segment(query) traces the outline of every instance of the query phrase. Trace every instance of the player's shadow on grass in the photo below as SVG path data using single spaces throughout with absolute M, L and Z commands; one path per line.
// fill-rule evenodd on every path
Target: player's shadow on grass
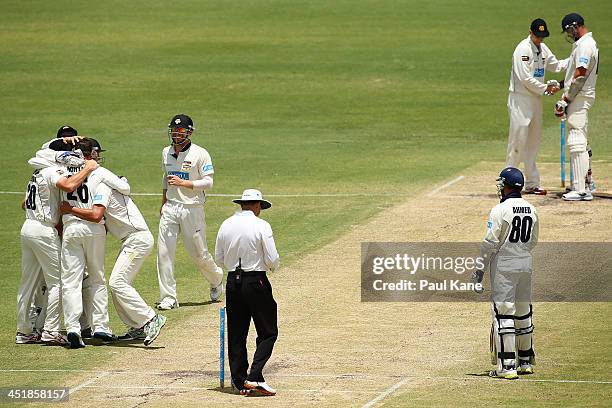
M 130 340 L 121 340 L 114 342 L 103 342 L 92 339 L 86 339 L 84 341 L 86 345 L 95 347 L 98 346 L 123 347 L 137 348 L 144 349 L 149 349 L 153 350 L 166 348 L 163 346 L 146 346 L 143 344 L 143 340 L 136 339 Z
M 485 372 L 477 373 L 466 373 L 467 376 L 482 377 L 489 377 L 489 371 L 483 371 Z
M 222 387 L 209 388 L 208 390 L 217 392 L 225 394 L 234 395 L 241 397 L 254 398 L 263 397 L 267 397 L 267 396 L 260 393 L 251 391 L 249 394 L 245 395 L 241 395 L 238 391 L 229 386 L 230 387 L 226 387 L 220 388 Z
M 208 300 L 210 301 L 196 302 L 182 302 L 180 303 L 180 307 L 192 307 L 209 305 L 217 303 L 221 303 L 217 301 Z

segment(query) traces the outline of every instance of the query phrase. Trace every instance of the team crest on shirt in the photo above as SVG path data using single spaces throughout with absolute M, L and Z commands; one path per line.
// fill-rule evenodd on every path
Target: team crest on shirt
M 522 56 L 522 61 L 529 61 L 529 56 Z
M 185 172 L 189 172 L 191 170 L 192 166 L 191 162 L 189 161 L 185 161 L 182 163 L 181 170 L 181 171 Z

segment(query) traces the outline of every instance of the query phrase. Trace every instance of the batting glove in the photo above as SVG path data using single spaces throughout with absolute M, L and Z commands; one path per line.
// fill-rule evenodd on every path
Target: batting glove
M 561 117 L 565 116 L 567 107 L 568 107 L 568 103 L 565 100 L 561 99 L 555 104 L 554 111 L 555 116 L 560 117 Z

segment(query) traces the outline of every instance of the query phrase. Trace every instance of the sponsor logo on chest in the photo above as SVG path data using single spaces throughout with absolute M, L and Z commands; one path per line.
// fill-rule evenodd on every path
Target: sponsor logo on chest
M 184 161 L 181 166 L 181 171 L 185 172 L 189 172 L 191 170 L 192 166 L 192 165 L 191 161 Z

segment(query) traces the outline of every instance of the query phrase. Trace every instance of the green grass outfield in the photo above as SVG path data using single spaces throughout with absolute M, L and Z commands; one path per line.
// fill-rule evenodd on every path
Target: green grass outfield
M 25 162 L 42 143 L 52 137 L 59 126 L 67 123 L 98 139 L 107 151 L 105 167 L 128 177 L 134 192 L 160 192 L 161 150 L 167 142 L 166 125 L 172 115 L 183 111 L 193 117 L 197 130 L 192 139 L 210 151 L 216 169 L 213 193 L 232 194 L 254 186 L 269 194 L 372 194 L 368 197 L 285 197 L 272 199 L 275 207 L 264 215 L 271 222 L 284 264 L 318 247 L 405 195 L 420 192 L 483 159 L 504 162 L 507 133 L 506 100 L 511 54 L 535 16 L 547 19 L 551 36 L 547 43 L 559 58 L 569 54 L 571 47 L 558 32 L 561 17 L 572 10 L 582 13 L 599 44 L 601 57 L 597 101 L 590 115 L 591 140 L 596 160 L 612 161 L 612 113 L 610 68 L 612 8 L 607 0 L 583 2 L 411 1 L 176 1 L 171 3 L 153 0 L 124 2 L 3 1 L 0 16 L 0 127 L 3 131 L 1 191 L 24 191 L 30 172 Z M 14 346 L 15 299 L 20 273 L 19 229 L 23 220 L 19 195 L 0 194 L 1 218 L 0 242 L 2 307 L 6 317 L 0 321 L 0 368 L 93 368 L 122 350 L 116 347 L 91 347 L 76 353 L 57 348 Z M 182 248 L 176 261 L 180 300 L 195 302 L 208 300 L 208 288 Z M 558 121 L 551 115 L 554 97 L 544 101 L 544 137 L 541 160 L 558 161 Z M 212 251 L 218 225 L 235 210 L 228 198 L 212 197 L 206 205 L 209 247 Z M 0 374 L 0 386 L 62 384 L 63 374 L 6 375 Z M 149 258 L 135 284 L 150 304 L 158 299 L 154 256 Z M 135 197 L 153 232 L 157 236 L 159 197 Z M 169 324 L 177 324 L 182 316 L 199 312 L 193 307 L 176 310 Z M 106 268 L 111 269 L 118 243 L 110 239 Z M 117 333 L 124 329 L 112 311 L 112 326 Z M 492 180 L 499 169 L 491 169 Z

